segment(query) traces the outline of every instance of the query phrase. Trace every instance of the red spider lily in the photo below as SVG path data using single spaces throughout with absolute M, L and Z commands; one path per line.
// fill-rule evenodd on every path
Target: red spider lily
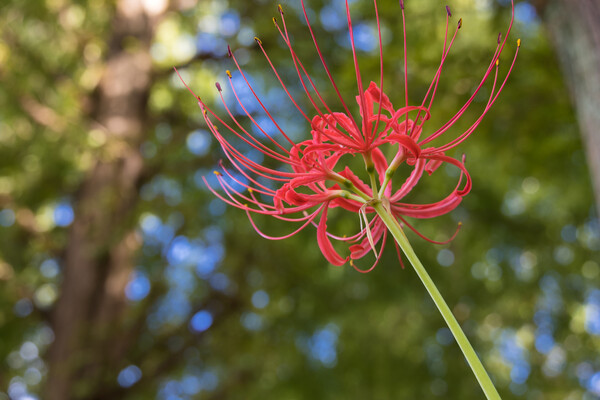
M 361 119 L 355 119 L 343 97 L 323 56 L 306 11 L 305 2 L 301 0 L 302 8 L 311 38 L 327 76 L 342 105 L 343 112 L 333 111 L 327 104 L 293 47 L 281 6 L 279 6 L 280 22 L 273 18 L 273 22 L 288 48 L 300 83 L 315 113 L 312 118 L 299 105 L 286 86 L 259 39 L 254 38 L 291 103 L 311 126 L 311 136 L 298 144 L 292 141 L 269 111 L 249 81 L 230 48 L 228 53 L 252 95 L 286 142 L 281 144 L 261 126 L 247 109 L 234 86 L 231 73 L 227 71 L 231 90 L 246 117 L 266 137 L 260 139 L 247 130 L 230 109 L 223 98 L 221 84 L 215 84 L 229 118 L 223 119 L 196 96 L 207 126 L 221 146 L 232 167 L 220 165 L 222 172 L 214 171 L 224 194 L 219 193 L 205 181 L 210 190 L 226 203 L 246 211 L 253 226 L 262 237 L 274 240 L 289 238 L 311 224 L 316 226 L 318 244 L 326 259 L 334 265 L 342 265 L 349 261 L 358 271 L 368 272 L 376 266 L 384 249 L 388 230 L 376 213 L 369 222 L 368 215 L 374 214 L 373 204 L 379 202 L 405 226 L 432 243 L 448 243 L 458 231 L 447 242 L 436 242 L 423 236 L 405 218 L 434 218 L 455 209 L 471 188 L 471 179 L 462 160 L 451 158 L 444 153 L 457 146 L 473 132 L 499 96 L 514 66 L 520 41 L 509 69 L 503 80 L 498 81 L 499 59 L 513 24 L 514 14 L 503 40 L 500 34 L 489 65 L 474 92 L 458 112 L 439 128 L 422 137 L 439 82 L 443 66 L 463 22 L 459 20 L 453 33 L 449 34 L 450 9 L 446 7 L 446 32 L 439 66 L 421 104 L 410 106 L 408 101 L 406 41 L 404 2 L 400 1 L 403 31 L 404 55 L 404 107 L 395 108 L 383 89 L 383 56 L 380 21 L 377 0 L 373 1 L 378 34 L 380 63 L 379 84 L 372 82 L 364 89 L 356 51 L 353 26 L 349 6 L 346 0 L 346 13 L 358 91 L 356 98 Z M 461 171 L 457 186 L 444 198 L 431 204 L 411 204 L 402 201 L 426 172 L 431 174 L 443 163 L 451 164 Z M 493 73 L 493 83 L 488 100 L 480 115 L 469 128 L 447 143 L 438 147 L 425 147 L 432 141 L 440 137 L 460 119 Z M 331 234 L 326 227 L 329 209 L 339 208 L 359 214 L 362 229 L 353 236 L 341 237 Z M 252 213 L 268 215 L 284 221 L 301 223 L 297 229 L 285 236 L 275 237 L 263 233 L 254 222 Z M 223 132 L 232 134 L 247 145 L 273 160 L 289 166 L 287 172 L 253 161 L 228 141 Z M 365 183 L 347 166 L 340 162 L 344 155 L 362 156 L 371 182 Z M 413 169 L 400 187 L 394 188 L 392 177 L 399 166 L 405 163 Z M 372 248 L 376 256 L 374 264 L 368 270 L 361 270 L 352 262 L 368 254 Z M 349 244 L 350 255 L 343 257 L 334 249 L 331 239 Z M 392 160 L 388 162 L 381 148 L 389 145 L 398 147 Z M 234 189 L 232 181 L 246 189 L 241 191 Z M 378 252 L 375 247 L 380 241 L 381 245 Z

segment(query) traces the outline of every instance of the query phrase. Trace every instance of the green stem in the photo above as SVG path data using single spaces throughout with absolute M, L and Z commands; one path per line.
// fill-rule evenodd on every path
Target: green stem
M 378 198 L 380 198 L 374 196 L 378 196 L 377 179 L 375 175 L 375 170 L 374 163 L 372 159 L 372 155 L 369 151 L 368 153 L 363 154 L 363 156 L 365 163 L 366 170 L 370 178 L 371 187 L 373 195 L 373 197 Z
M 473 348 L 433 281 L 418 258 L 399 224 L 396 219 L 384 206 L 380 201 L 372 206 L 385 224 L 409 260 L 443 317 L 462 351 L 488 400 L 500 400 L 500 397 L 490 378 Z

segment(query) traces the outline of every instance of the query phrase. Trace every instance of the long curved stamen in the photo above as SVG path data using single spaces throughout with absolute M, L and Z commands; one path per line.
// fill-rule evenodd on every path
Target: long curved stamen
M 328 232 L 327 236 L 338 241 L 349 242 L 356 242 L 362 239 L 366 236 L 366 229 L 362 228 L 364 229 L 359 230 L 356 234 L 351 236 L 345 237 L 335 235 Z M 369 223 L 370 228 L 375 224 L 376 220 L 374 217 Z
M 230 77 L 229 81 L 231 89 L 238 103 L 246 115 L 257 129 L 266 137 L 278 148 L 284 152 L 289 156 L 290 152 L 276 141 L 272 136 L 268 134 L 265 130 L 255 119 L 247 109 L 239 97 L 231 78 Z M 276 122 L 271 118 L 269 119 L 277 126 L 278 126 Z
M 219 95 L 221 99 L 223 105 L 226 111 L 232 120 L 236 125 L 250 140 L 245 137 L 235 130 L 232 130 L 235 135 L 247 144 L 253 148 L 270 157 L 276 160 L 284 162 L 289 162 L 289 151 L 282 149 L 287 153 L 288 157 L 280 154 L 266 146 L 246 130 L 238 121 L 233 114 L 225 101 L 221 90 L 219 90 Z M 265 136 L 270 138 L 266 133 Z M 245 109 L 242 104 L 242 108 Z M 237 93 L 236 96 L 237 99 Z
M 262 44 L 262 41 L 256 41 L 268 62 L 272 70 L 289 98 L 296 108 L 309 123 L 311 123 L 311 120 L 306 114 L 300 107 L 295 100 L 291 94 L 281 78 L 279 73 L 273 64 Z
M 281 171 L 268 168 L 251 160 L 246 157 L 222 136 L 214 124 L 210 120 L 206 114 L 204 118 L 210 131 L 217 140 L 221 146 L 228 158 L 233 157 L 248 168 L 252 169 L 253 172 L 258 173 L 257 171 L 261 171 L 270 174 L 274 176 L 262 175 L 270 179 L 287 181 L 287 179 L 276 178 L 275 176 L 280 176 L 284 178 L 293 178 L 298 175 L 295 173 L 288 173 Z M 205 110 L 209 112 L 231 131 L 234 131 L 229 125 L 225 123 L 210 109 L 206 108 Z
M 514 67 L 518 54 L 520 46 L 520 40 L 519 38 L 517 49 L 513 58 L 510 68 L 501 85 L 496 92 L 493 98 L 489 100 L 483 112 L 480 116 L 471 127 L 460 136 L 454 140 L 445 145 L 444 145 L 437 149 L 442 152 L 457 146 L 465 140 L 479 125 L 484 117 L 498 98 L 506 83 Z
M 330 108 L 324 100 L 321 94 L 301 61 L 293 49 L 283 14 L 282 14 L 283 31 L 279 26 L 275 20 L 275 24 L 281 36 L 288 47 L 294 63 L 295 68 L 301 84 L 309 100 L 320 117 L 324 119 L 327 117 L 325 115 L 321 110 L 316 103 L 309 91 L 302 74 L 305 76 L 319 100 L 327 111 L 341 127 L 343 124 L 338 119 L 337 115 Z M 349 130 L 348 133 L 345 133 L 335 126 L 333 129 L 343 135 L 347 135 L 355 140 L 360 140 L 360 136 L 358 132 L 353 132 L 353 130 Z
M 237 159 L 246 166 L 251 165 L 258 169 L 272 173 L 275 175 L 284 175 L 287 177 L 292 177 L 295 175 L 286 175 L 283 172 L 269 169 L 248 159 L 221 135 L 217 128 L 208 117 L 208 113 L 215 117 L 218 121 L 230 131 L 240 137 L 239 133 L 228 124 L 221 119 L 215 112 L 199 100 L 201 106 L 203 111 L 203 115 L 209 129 L 213 135 L 221 145 L 228 158 L 230 158 L 230 153 Z M 276 159 L 273 155 L 263 152 L 263 154 Z
M 223 186 L 223 181 L 220 177 L 219 173 L 215 171 L 215 176 L 216 174 L 220 185 L 226 194 L 229 199 L 226 198 L 219 193 L 210 185 L 205 177 L 202 178 L 205 184 L 210 191 L 218 198 L 228 204 L 237 208 L 245 210 L 249 210 L 255 212 L 266 215 L 271 215 L 279 213 L 279 211 L 264 211 L 259 209 L 255 209 L 251 208 L 247 205 L 240 202 Z
M 312 213 L 310 218 L 297 229 L 293 232 L 289 234 L 282 236 L 276 237 L 267 235 L 260 230 L 257 226 L 248 210 L 246 210 L 247 215 L 253 227 L 257 233 L 261 236 L 266 239 L 273 240 L 281 240 L 286 239 L 295 235 L 301 231 L 307 226 L 315 219 L 317 215 L 319 215 L 324 208 L 327 203 L 323 203 L 313 214 Z
M 436 241 L 432 239 L 431 239 L 424 235 L 413 226 L 406 221 L 406 219 L 401 216 L 397 216 L 402 222 L 405 225 L 421 238 L 433 244 L 442 245 L 448 244 L 449 243 L 454 240 L 460 230 L 463 224 L 459 222 L 455 231 L 451 237 L 446 240 L 442 241 Z
M 440 128 L 425 139 L 419 142 L 420 147 L 421 146 L 428 143 L 437 138 L 447 131 L 466 111 L 474 100 L 477 95 L 487 80 L 490 74 L 494 67 L 495 63 L 498 58 L 500 54 L 500 45 L 498 45 L 495 51 L 491 61 L 485 73 L 480 82 L 470 97 L 463 106 L 459 109 L 457 113 L 452 117 Z
M 295 144 L 279 126 L 252 87 L 243 71 L 239 65 L 238 61 L 228 45 L 228 53 L 234 62 L 243 79 L 253 95 L 267 115 L 280 132 L 291 145 L 295 147 Z M 236 98 L 246 113 L 252 119 L 242 104 L 236 93 Z M 267 135 L 275 145 L 283 149 L 283 147 L 276 142 L 268 135 Z M 234 86 L 232 82 L 231 84 L 232 90 L 235 92 Z M 253 121 L 258 128 L 262 130 L 254 120 Z M 231 82 L 231 77 L 229 77 L 230 81 Z
M 407 56 L 407 39 L 405 17 L 404 4 L 404 0 L 398 0 L 400 1 L 402 20 L 403 37 L 404 55 L 404 61 L 405 97 L 405 106 L 408 107 L 408 74 L 407 67 L 408 69 Z M 407 113 L 405 122 L 406 126 L 405 130 L 405 134 L 408 134 L 408 115 Z
M 301 3 L 306 23 L 317 52 L 322 64 L 331 83 L 346 113 L 351 120 L 357 130 L 360 130 L 354 118 L 342 96 L 338 88 L 327 64 L 325 61 L 315 36 L 311 25 L 308 16 L 305 5 L 304 0 L 301 0 Z M 283 13 L 282 9 L 280 7 L 280 13 Z
M 276 210 L 276 208 L 265 203 L 263 203 L 254 198 L 249 197 L 237 190 L 228 182 L 224 179 L 222 174 L 216 173 L 217 179 L 222 188 L 228 196 L 240 206 L 242 205 L 249 208 L 248 203 L 254 204 L 264 211 L 272 211 Z M 248 191 L 254 191 L 245 184 L 234 178 L 227 170 L 226 173 L 229 178 L 230 179 L 246 188 Z M 243 204 L 242 202 L 238 199 L 243 199 Z
M 174 71 L 175 71 L 179 78 L 182 83 L 191 94 L 200 102 L 201 102 L 201 100 L 200 96 L 196 95 L 195 93 L 189 86 L 182 77 L 176 67 L 173 67 Z
M 508 37 L 514 22 L 514 0 L 511 0 L 512 10 L 511 19 L 507 31 L 501 44 L 499 44 L 489 65 L 484 76 L 472 95 L 459 111 L 446 123 L 439 129 L 431 135 L 419 143 L 419 145 L 423 145 L 435 139 L 448 130 L 450 126 L 454 124 L 464 113 L 469 106 L 473 101 L 478 93 L 481 89 L 494 68 L 496 61 L 500 56 L 505 46 Z M 487 106 L 484 113 L 490 108 Z M 512 71 L 512 65 L 509 73 Z M 499 89 L 498 94 L 500 93 L 501 89 Z M 503 88 L 504 84 L 500 87 Z M 514 62 L 515 58 L 513 61 L 514 66 Z M 518 54 L 518 47 L 517 52 Z
M 421 106 L 425 106 L 429 95 L 431 92 L 431 96 L 427 109 L 430 113 L 432 104 L 436 94 L 444 63 L 451 49 L 462 24 L 460 19 L 448 46 L 448 36 L 449 18 L 452 16 L 447 5 L 446 26 L 444 40 L 444 44 L 440 64 L 432 81 L 425 95 Z M 411 132 L 411 136 L 417 141 L 421 133 L 423 126 L 428 117 L 424 117 L 423 121 L 419 121 L 421 109 L 414 120 L 419 126 Z
M 378 35 L 379 50 L 380 76 L 379 88 L 380 92 L 377 115 L 377 121 L 373 130 L 374 134 L 371 136 L 367 142 L 368 146 L 370 147 L 374 140 L 379 136 L 378 131 L 379 125 L 381 121 L 381 116 L 383 96 L 384 91 L 383 84 L 383 49 L 382 40 L 381 27 L 378 8 L 376 0 L 374 0 L 374 5 Z M 370 120 L 368 123 L 370 124 Z
M 367 111 L 366 106 L 366 102 L 362 80 L 356 52 L 354 37 L 354 31 L 353 29 L 348 0 L 346 0 L 346 13 L 349 32 L 354 64 L 356 78 L 358 91 L 362 109 L 366 117 Z M 372 127 L 367 122 L 365 117 L 363 120 L 363 136 L 362 141 L 366 141 L 370 135 L 370 131 Z
M 224 162 L 220 161 L 219 166 L 225 173 L 229 178 L 238 184 L 245 187 L 250 193 L 256 192 L 262 194 L 273 197 L 272 196 L 277 192 L 267 187 L 265 187 L 257 183 L 250 177 L 245 174 L 244 171 L 239 169 L 237 165 L 233 165 L 248 181 L 255 184 L 257 186 L 253 187 L 243 182 L 239 179 L 232 173 L 229 170 L 223 163 Z
M 288 214 L 301 213 L 315 206 L 315 204 L 308 204 L 300 206 L 294 207 L 288 207 L 282 210 L 266 211 L 258 209 L 251 208 L 247 205 L 240 202 L 235 199 L 232 194 L 223 188 L 227 195 L 231 200 L 227 199 L 219 193 L 210 185 L 205 177 L 202 178 L 205 184 L 211 193 L 226 203 L 240 209 L 249 211 L 254 212 L 259 214 L 268 215 L 272 216 L 277 215 L 284 213 Z M 219 180 L 220 186 L 222 181 L 218 172 L 214 172 Z
M 378 264 L 385 248 L 385 245 L 387 241 L 387 237 L 388 231 L 384 229 L 382 240 L 381 238 L 382 243 L 380 249 L 378 257 L 377 255 L 375 261 L 373 265 L 369 268 L 365 270 L 360 269 L 354 262 L 352 259 L 350 263 L 356 271 L 365 274 L 370 272 L 374 270 L 374 269 Z

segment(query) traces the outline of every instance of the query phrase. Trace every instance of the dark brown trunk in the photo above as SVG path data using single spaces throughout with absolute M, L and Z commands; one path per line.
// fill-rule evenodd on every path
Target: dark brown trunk
M 76 197 L 76 215 L 69 234 L 69 240 L 63 257 L 63 279 L 60 297 L 53 311 L 52 322 L 55 338 L 48 355 L 49 372 L 43 398 L 49 400 L 62 400 L 86 398 L 105 378 L 101 374 L 111 370 L 111 384 L 116 384 L 113 368 L 117 366 L 124 349 L 113 345 L 117 327 L 125 309 L 124 291 L 133 267 L 135 254 L 141 242 L 128 222 L 138 197 L 138 187 L 143 168 L 143 160 L 138 150 L 144 136 L 147 97 L 150 89 L 152 61 L 148 50 L 158 16 L 148 15 L 141 0 L 119 0 L 117 6 L 104 73 L 98 88 L 97 97 L 92 114 L 108 140 L 94 166 L 89 172 Z M 130 48 L 124 49 L 126 40 Z
M 563 72 L 570 89 L 572 98 L 576 107 L 578 120 L 584 141 L 596 199 L 597 211 L 600 216 L 600 0 L 538 0 L 537 5 L 549 32 L 562 66 Z

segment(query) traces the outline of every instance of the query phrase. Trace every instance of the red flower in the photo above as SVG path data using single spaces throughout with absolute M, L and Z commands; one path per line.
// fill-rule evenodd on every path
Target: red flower
M 406 39 L 404 1 L 400 0 L 403 28 L 405 85 L 404 92 L 404 107 L 395 108 L 383 89 L 383 56 L 380 23 L 376 0 L 374 4 L 380 51 L 380 69 L 379 84 L 372 82 L 364 89 L 355 46 L 353 26 L 347 0 L 346 11 L 358 91 L 356 98 L 361 119 L 355 119 L 341 93 L 323 56 L 311 26 L 303 0 L 301 2 L 306 22 L 316 50 L 330 82 L 342 105 L 343 112 L 335 112 L 326 103 L 292 45 L 281 6 L 279 6 L 281 24 L 273 17 L 275 25 L 288 48 L 301 85 L 316 115 L 311 118 L 298 104 L 284 83 L 259 39 L 255 39 L 290 101 L 311 126 L 311 136 L 297 144 L 288 136 L 268 110 L 247 78 L 230 48 L 228 52 L 252 95 L 287 143 L 281 144 L 261 126 L 243 104 L 232 81 L 232 74 L 227 70 L 231 90 L 248 119 L 265 138 L 258 138 L 246 129 L 229 108 L 223 97 L 221 84 L 215 84 L 229 118 L 223 119 L 196 96 L 208 127 L 221 146 L 232 167 L 220 165 L 222 172 L 215 171 L 224 195 L 215 190 L 205 181 L 210 190 L 226 203 L 246 211 L 253 226 L 262 237 L 275 240 L 291 237 L 309 225 L 316 225 L 319 247 L 328 261 L 335 265 L 342 265 L 349 261 L 360 272 L 370 271 L 377 265 L 386 242 L 387 229 L 376 213 L 369 222 L 368 216 L 374 214 L 373 204 L 380 201 L 400 222 L 428 241 L 436 243 L 420 234 L 404 217 L 431 218 L 445 214 L 456 208 L 471 188 L 471 179 L 462 161 L 444 154 L 465 140 L 477 127 L 501 92 L 514 65 L 518 48 L 504 80 L 498 81 L 499 58 L 513 23 L 512 18 L 504 39 L 498 36 L 497 46 L 486 71 L 472 95 L 456 114 L 437 130 L 425 134 L 424 124 L 428 120 L 443 66 L 462 24 L 460 19 L 452 35 L 448 34 L 451 13 L 447 6 L 446 33 L 439 67 L 421 104 L 408 106 Z M 413 204 L 402 201 L 415 186 L 425 171 L 430 175 L 443 163 L 451 164 L 460 169 L 461 175 L 454 189 L 444 198 L 432 204 Z M 481 114 L 468 129 L 446 144 L 438 147 L 425 147 L 432 141 L 443 135 L 465 113 L 492 73 L 494 77 L 488 101 Z M 331 234 L 327 229 L 328 210 L 337 207 L 360 215 L 362 229 L 353 236 L 341 237 Z M 252 218 L 252 213 L 268 215 L 284 221 L 300 223 L 299 227 L 288 235 L 277 237 L 267 235 L 259 229 Z M 252 160 L 230 142 L 222 132 L 232 135 L 270 159 L 288 166 L 287 170 L 272 167 Z M 370 182 L 365 183 L 340 159 L 344 156 L 362 156 Z M 391 175 L 404 163 L 413 169 L 400 186 L 394 188 Z M 361 270 L 352 262 L 367 254 L 372 249 L 377 257 L 369 270 Z M 332 245 L 331 239 L 349 244 L 350 255 L 343 257 Z M 381 149 L 385 146 L 398 146 L 394 157 L 389 162 Z M 247 189 L 241 192 L 233 188 L 232 181 Z M 380 241 L 381 246 L 378 252 L 375 247 Z

